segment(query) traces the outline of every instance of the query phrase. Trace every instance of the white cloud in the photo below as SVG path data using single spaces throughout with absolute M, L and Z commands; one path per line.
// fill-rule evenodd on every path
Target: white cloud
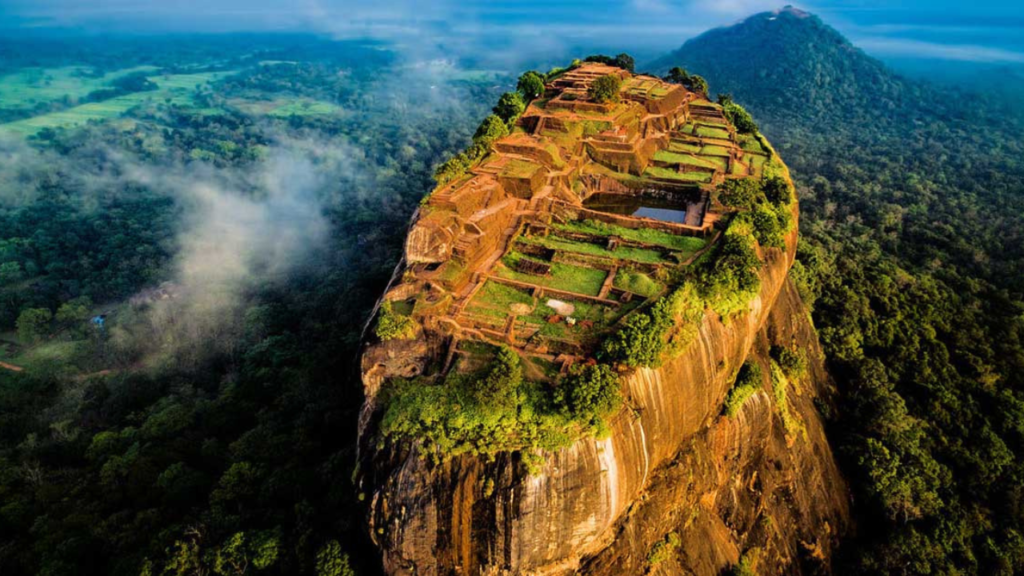
M 874 55 L 906 57 L 987 63 L 1024 63 L 1024 53 L 1008 50 L 977 45 L 959 44 L 944 44 L 900 38 L 882 37 L 865 37 L 855 39 L 854 44 Z

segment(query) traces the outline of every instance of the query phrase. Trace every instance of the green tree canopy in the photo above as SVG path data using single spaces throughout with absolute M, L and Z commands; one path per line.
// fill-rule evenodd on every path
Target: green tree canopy
M 507 92 L 500 97 L 497 104 L 493 109 L 494 113 L 507 123 L 511 122 L 525 111 L 526 105 L 520 92 Z
M 666 77 L 666 80 L 676 83 L 684 84 L 688 83 L 689 77 L 690 77 L 687 71 L 681 67 L 677 66 L 671 69 Z
M 508 127 L 503 119 L 496 114 L 491 114 L 485 118 L 476 131 L 473 137 L 474 143 L 489 147 L 495 141 L 509 134 Z
M 53 317 L 51 311 L 45 308 L 30 308 L 21 312 L 16 322 L 19 338 L 26 342 L 37 342 L 44 336 L 49 333 L 50 323 Z
M 545 89 L 543 76 L 534 71 L 528 71 L 520 76 L 517 83 L 517 90 L 522 94 L 526 101 L 532 100 L 542 95 Z
M 588 91 L 588 97 L 594 101 L 599 103 L 618 102 L 620 98 L 621 80 L 618 76 L 609 74 L 596 79 L 591 85 Z

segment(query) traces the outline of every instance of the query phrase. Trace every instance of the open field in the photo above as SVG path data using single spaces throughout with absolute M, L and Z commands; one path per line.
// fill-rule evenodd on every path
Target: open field
M 79 126 L 92 121 L 101 121 L 119 117 L 132 108 L 144 103 L 161 103 L 183 105 L 193 104 L 194 93 L 197 88 L 225 77 L 234 72 L 211 72 L 203 73 L 150 76 L 149 80 L 158 86 L 157 90 L 138 92 L 121 96 L 98 102 L 87 103 L 57 112 L 50 113 L 0 125 L 0 133 L 6 132 L 26 136 L 31 136 L 46 128 L 57 128 Z
M 37 105 L 58 101 L 66 98 L 73 104 L 95 91 L 110 87 L 112 82 L 126 75 L 139 72 L 155 72 L 158 68 L 150 66 L 141 66 L 119 70 L 98 75 L 91 67 L 75 66 L 54 68 L 26 68 L 0 77 L 0 108 L 23 110 L 31 109 Z

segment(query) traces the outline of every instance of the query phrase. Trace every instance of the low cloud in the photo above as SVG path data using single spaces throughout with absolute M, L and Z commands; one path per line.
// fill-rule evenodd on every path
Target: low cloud
M 905 57 L 983 63 L 1024 63 L 1024 53 L 1003 49 L 976 45 L 956 44 L 944 44 L 901 38 L 873 37 L 857 38 L 854 43 L 869 53 L 880 56 Z

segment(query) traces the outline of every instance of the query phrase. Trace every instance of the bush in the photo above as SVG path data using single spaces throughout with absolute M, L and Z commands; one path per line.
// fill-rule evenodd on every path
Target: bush
M 738 132 L 749 134 L 757 132 L 758 128 L 751 115 L 741 106 L 731 101 L 730 98 L 723 106 L 723 111 L 725 116 L 734 126 Z
M 743 404 L 761 388 L 762 384 L 762 373 L 760 368 L 757 364 L 748 361 L 741 368 L 724 404 L 724 411 L 727 416 L 732 417 L 742 408 Z
M 652 568 L 657 566 L 670 558 L 677 548 L 681 546 L 682 542 L 678 533 L 673 531 L 668 534 L 664 539 L 657 542 L 652 548 L 647 560 L 648 566 Z
M 37 342 L 49 333 L 50 323 L 53 317 L 51 311 L 45 308 L 33 308 L 22 311 L 17 320 L 16 325 L 19 337 L 23 341 L 29 343 Z
M 627 317 L 621 328 L 617 332 L 606 339 L 603 344 L 602 353 L 609 360 L 620 362 L 631 367 L 651 366 L 657 364 L 664 344 L 662 331 L 649 313 L 637 312 Z
M 440 165 L 435 169 L 434 178 L 437 183 L 442 185 L 458 178 L 465 174 L 471 164 L 471 161 L 465 152 L 460 152 Z
M 801 352 L 793 350 L 787 347 L 775 345 L 771 347 L 770 354 L 782 370 L 786 377 L 790 379 L 796 379 L 801 377 L 806 373 L 807 367 L 806 357 Z
M 495 141 L 509 134 L 508 128 L 504 120 L 494 113 L 485 118 L 478 128 L 473 137 L 474 144 L 489 148 Z
M 505 92 L 499 99 L 497 105 L 493 108 L 493 112 L 505 122 L 510 123 L 520 116 L 525 111 L 526 105 L 520 92 Z
M 767 201 L 778 207 L 787 207 L 793 202 L 793 193 L 792 186 L 783 177 L 776 175 L 773 175 L 762 178 L 761 187 Z
M 724 318 L 744 308 L 760 289 L 760 278 L 758 274 L 762 264 L 755 251 L 749 233 L 733 231 L 732 225 L 725 235 L 717 258 L 706 261 L 698 273 L 698 292 L 708 305 Z
M 606 75 L 595 80 L 591 85 L 588 91 L 588 97 L 595 102 L 599 103 L 618 102 L 620 98 L 621 78 L 615 75 Z
M 520 76 L 517 83 L 517 90 L 523 95 L 524 99 L 528 102 L 543 95 L 545 90 L 544 79 L 538 72 L 532 71 L 528 71 Z
M 780 218 L 779 213 L 767 204 L 759 204 L 750 212 L 742 215 L 749 218 L 752 224 L 755 237 L 761 246 L 781 248 L 785 246 L 785 236 L 788 226 L 788 219 Z
M 762 190 L 759 182 L 750 178 L 743 178 L 739 179 L 727 179 L 716 188 L 717 196 L 717 200 L 727 207 L 744 209 L 752 207 L 762 197 Z
M 668 81 L 681 84 L 687 84 L 690 77 L 686 70 L 678 66 L 671 69 L 665 79 Z
M 524 380 L 519 356 L 509 347 L 501 347 L 488 367 L 475 373 L 463 373 L 453 369 L 440 383 L 424 377 L 410 380 L 397 379 L 389 382 L 384 393 L 385 408 L 380 427 L 383 437 L 405 438 L 420 441 L 437 462 L 462 454 L 479 454 L 491 456 L 503 452 L 521 451 L 528 468 L 532 460 L 530 454 L 537 449 L 552 450 L 567 446 L 583 435 L 589 435 L 606 428 L 605 418 L 620 406 L 619 384 L 615 373 L 606 366 L 579 367 L 558 386 L 558 392 L 553 395 L 542 386 Z
M 622 401 L 618 376 L 607 364 L 574 365 L 568 377 L 560 381 L 556 394 L 556 402 L 566 415 L 579 422 L 586 424 L 599 425 L 602 420 L 617 411 Z
M 380 340 L 385 341 L 395 339 L 407 339 L 415 337 L 416 329 L 416 324 L 411 318 L 397 314 L 393 311 L 392 302 L 385 300 L 381 306 L 375 333 Z
M 706 95 L 709 88 L 707 81 L 702 77 L 698 75 L 691 75 L 688 80 L 690 90 L 697 93 Z

